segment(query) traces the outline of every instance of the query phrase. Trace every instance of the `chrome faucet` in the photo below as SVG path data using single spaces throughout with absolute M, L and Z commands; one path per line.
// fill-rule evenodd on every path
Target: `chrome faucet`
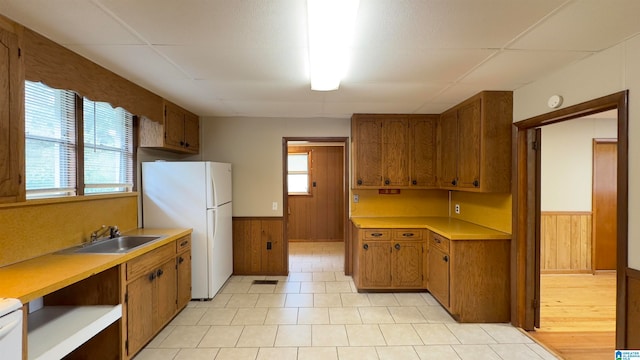
M 90 241 L 91 243 L 95 242 L 102 237 L 104 237 L 108 230 L 109 234 L 109 238 L 114 238 L 120 236 L 120 233 L 117 225 L 110 226 L 102 225 L 100 228 L 93 232 L 92 231 Z

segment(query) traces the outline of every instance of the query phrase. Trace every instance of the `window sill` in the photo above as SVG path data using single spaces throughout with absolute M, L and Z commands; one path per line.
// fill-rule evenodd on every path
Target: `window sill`
M 131 197 L 137 197 L 139 192 L 134 192 L 88 195 L 61 197 L 57 197 L 38 199 L 33 199 L 25 201 L 26 202 L 9 203 L 0 204 L 0 208 L 12 208 L 43 205 L 50 204 L 67 203 L 108 199 Z

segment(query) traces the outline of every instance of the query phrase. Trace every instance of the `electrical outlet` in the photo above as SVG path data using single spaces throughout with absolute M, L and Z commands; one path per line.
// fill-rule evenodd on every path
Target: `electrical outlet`
M 358 194 L 354 194 L 353 197 L 353 201 L 354 203 L 358 203 L 359 201 L 359 196 Z
M 272 210 L 276 211 L 278 208 L 278 202 L 273 202 L 272 205 Z
M 460 206 L 459 204 L 455 204 L 455 208 L 454 206 L 455 212 L 456 214 L 460 214 L 461 213 Z

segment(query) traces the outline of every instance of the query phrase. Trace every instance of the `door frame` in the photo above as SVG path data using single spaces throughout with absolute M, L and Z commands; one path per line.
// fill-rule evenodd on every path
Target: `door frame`
M 343 237 L 345 248 L 345 259 L 344 270 L 346 275 L 350 275 L 351 263 L 350 249 L 349 224 L 349 156 L 349 137 L 282 137 L 282 154 L 283 202 L 283 231 L 284 259 L 287 272 L 289 267 L 288 261 L 289 257 L 288 224 L 289 217 L 288 212 L 288 182 L 287 178 L 288 158 L 288 145 L 290 141 L 306 141 L 312 143 L 342 143 L 344 148 L 343 155 L 343 208 Z
M 617 151 L 617 146 L 618 142 L 617 139 L 607 138 L 594 138 L 592 142 L 592 166 L 593 170 L 592 181 L 592 236 L 592 265 L 591 269 L 594 274 L 597 272 L 596 265 L 596 257 L 597 259 L 596 244 L 597 240 L 596 233 L 596 207 L 597 205 L 595 199 L 595 185 L 596 173 L 595 169 L 596 161 L 596 149 L 597 145 L 602 144 L 616 144 L 616 153 Z M 618 259 L 616 257 L 616 265 Z M 616 176 L 617 179 L 617 173 Z M 617 234 L 617 228 L 616 231 Z
M 513 131 L 512 154 L 513 169 L 512 178 L 512 219 L 513 227 L 511 264 L 512 280 L 511 288 L 512 308 L 512 324 L 527 330 L 533 330 L 534 326 L 536 299 L 535 263 L 539 261 L 540 253 L 535 251 L 536 226 L 539 222 L 539 211 L 535 211 L 536 203 L 541 195 L 535 191 L 537 171 L 535 151 L 530 151 L 531 137 L 535 138 L 534 132 L 536 128 L 609 110 L 617 110 L 618 144 L 617 169 L 618 173 L 617 184 L 618 188 L 617 197 L 617 292 L 616 315 L 616 348 L 625 349 L 627 324 L 626 317 L 627 294 L 626 271 L 628 263 L 628 90 L 620 92 L 533 117 L 514 123 Z

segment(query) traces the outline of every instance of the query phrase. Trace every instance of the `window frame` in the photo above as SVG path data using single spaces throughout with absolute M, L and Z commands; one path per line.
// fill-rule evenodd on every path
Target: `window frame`
M 28 197 L 29 193 L 35 194 L 42 193 L 46 193 L 46 191 L 36 189 L 29 191 L 26 187 L 26 180 L 25 183 L 25 191 L 27 195 L 27 201 L 53 199 L 70 199 L 75 197 L 112 196 L 120 196 L 124 194 L 129 194 L 137 192 L 137 149 L 138 127 L 139 121 L 137 116 L 129 112 L 132 118 L 131 125 L 131 166 L 132 182 L 130 187 L 125 186 L 126 190 L 122 191 L 86 193 L 87 184 L 85 182 L 85 148 L 87 145 L 84 140 L 84 98 L 73 90 L 59 89 L 52 87 L 42 81 L 41 84 L 53 89 L 72 92 L 74 94 L 75 116 L 75 158 L 76 162 L 75 167 L 75 191 L 69 191 L 63 194 L 59 192 L 53 195 L 39 195 Z M 95 188 L 104 187 L 105 184 L 88 184 L 90 188 Z M 106 102 L 88 99 L 87 100 L 98 103 L 106 103 Z M 26 140 L 25 142 L 25 160 L 26 158 Z M 116 185 L 114 184 L 106 184 L 107 185 Z M 108 186 L 111 187 L 119 187 L 117 186 Z M 25 82 L 30 80 L 25 79 Z M 113 107 L 110 103 L 107 104 Z
M 307 171 L 292 171 L 287 168 L 287 177 L 290 175 L 307 175 L 307 192 L 291 192 L 289 188 L 287 188 L 287 195 L 296 196 L 313 196 L 312 177 L 312 150 L 294 150 L 287 153 L 288 157 L 292 155 L 302 155 L 306 154 L 307 158 Z M 290 186 L 291 182 L 287 180 L 287 186 Z M 287 160 L 287 164 L 291 164 L 288 158 Z

